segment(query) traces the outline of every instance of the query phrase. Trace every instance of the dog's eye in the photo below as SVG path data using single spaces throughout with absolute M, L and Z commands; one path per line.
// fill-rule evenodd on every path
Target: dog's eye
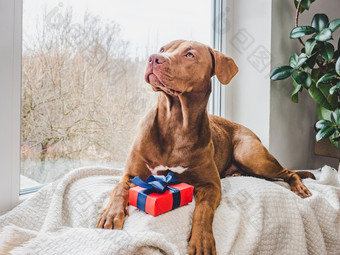
M 184 56 L 191 58 L 195 57 L 194 56 L 191 52 L 189 52 Z
M 163 53 L 164 52 L 164 48 L 161 48 L 160 51 L 160 53 Z

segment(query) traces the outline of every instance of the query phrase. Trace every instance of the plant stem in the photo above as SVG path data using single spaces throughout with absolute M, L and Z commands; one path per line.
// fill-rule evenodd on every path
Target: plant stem
M 300 1 L 297 6 L 295 20 L 295 27 L 299 26 L 298 25 L 298 23 L 300 8 Z M 299 39 L 298 37 L 298 40 L 303 47 L 305 46 L 305 45 L 300 37 Z

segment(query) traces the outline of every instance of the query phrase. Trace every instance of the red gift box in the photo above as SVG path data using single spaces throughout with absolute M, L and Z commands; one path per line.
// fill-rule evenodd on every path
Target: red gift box
M 174 209 L 178 207 L 189 203 L 192 201 L 194 188 L 193 186 L 185 183 L 181 183 L 173 185 L 169 185 L 167 190 L 163 193 L 157 193 L 151 190 L 138 186 L 134 187 L 129 190 L 129 201 L 130 205 L 134 206 L 143 211 L 154 216 L 161 214 Z

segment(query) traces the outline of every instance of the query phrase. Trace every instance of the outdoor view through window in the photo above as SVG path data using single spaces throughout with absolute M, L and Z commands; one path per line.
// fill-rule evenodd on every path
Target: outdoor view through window
M 104 165 L 123 168 L 138 122 L 146 112 L 156 101 L 157 94 L 144 81 L 145 64 L 149 55 L 158 51 L 161 46 L 175 39 L 196 40 L 210 45 L 211 27 L 211 2 L 207 0 L 87 0 L 24 0 L 23 17 L 21 144 L 21 190 L 55 181 L 76 167 L 88 165 Z

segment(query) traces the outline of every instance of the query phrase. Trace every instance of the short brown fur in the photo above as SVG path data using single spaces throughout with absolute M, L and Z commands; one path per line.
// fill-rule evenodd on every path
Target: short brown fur
M 102 213 L 97 225 L 98 228 L 115 229 L 121 229 L 128 211 L 128 191 L 132 184 L 129 179 L 136 176 L 146 179 L 151 173 L 149 169 L 161 165 L 171 167 L 181 166 L 188 169 L 177 175 L 180 181 L 195 185 L 195 207 L 191 232 L 188 239 L 190 243 L 189 254 L 216 254 L 214 238 L 212 232 L 212 225 L 215 209 L 219 205 L 221 197 L 221 189 L 220 178 L 228 176 L 245 174 L 269 179 L 280 178 L 289 183 L 293 192 L 304 198 L 311 195 L 310 191 L 304 186 L 298 173 L 282 167 L 261 143 L 258 137 L 246 127 L 219 117 L 207 114 L 207 106 L 211 88 L 210 78 L 215 74 L 221 83 L 228 84 L 238 70 L 237 66 L 232 59 L 217 51 L 201 43 L 189 41 L 173 41 L 161 49 L 160 53 L 151 55 L 147 66 L 145 78 L 154 91 L 160 91 L 157 103 L 147 114 L 139 125 L 137 134 L 130 153 L 126 162 L 124 176 L 120 183 L 112 191 L 109 203 Z M 300 176 L 314 178 L 313 174 L 304 171 Z M 161 171 L 157 174 L 165 174 L 169 171 Z

